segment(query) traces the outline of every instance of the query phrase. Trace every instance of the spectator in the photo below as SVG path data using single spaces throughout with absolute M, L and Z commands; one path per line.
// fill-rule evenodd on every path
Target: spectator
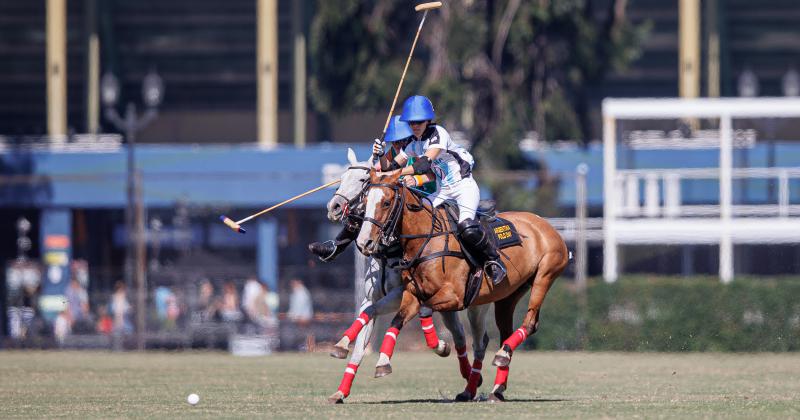
M 59 346 L 63 344 L 65 339 L 71 332 L 71 326 L 73 317 L 69 314 L 69 305 L 67 308 L 59 313 L 54 321 L 53 328 L 54 336 Z
M 196 310 L 193 318 L 197 321 L 202 322 L 206 322 L 215 321 L 218 315 L 219 303 L 215 297 L 214 288 L 211 282 L 207 279 L 203 279 L 200 284 Z
M 89 321 L 89 304 L 88 295 L 85 289 L 81 285 L 77 278 L 73 278 L 65 292 L 65 295 L 71 321 L 70 327 L 74 328 L 76 322 L 84 322 Z
M 231 281 L 227 281 L 223 287 L 223 294 L 220 309 L 220 314 L 224 322 L 239 322 L 242 318 L 242 314 L 239 308 L 239 299 L 235 284 Z
M 303 283 L 300 279 L 294 279 L 290 281 L 291 293 L 289 299 L 289 308 L 287 314 L 288 319 L 302 326 L 307 326 L 311 321 L 313 317 L 313 305 L 310 293 Z
M 107 305 L 101 305 L 98 309 L 98 319 L 96 327 L 97 332 L 107 335 L 111 334 L 113 327 L 113 320 L 108 314 Z
M 251 276 L 246 280 L 242 295 L 242 308 L 249 319 L 255 322 L 259 316 L 258 303 L 259 297 L 262 293 L 262 286 L 256 278 Z
M 132 308 L 127 298 L 127 292 L 126 285 L 121 281 L 117 281 L 114 292 L 111 297 L 110 307 L 113 323 L 113 332 L 117 333 L 128 334 L 133 332 L 133 327 L 130 318 Z
M 173 329 L 176 327 L 177 319 L 180 313 L 180 310 L 177 303 L 177 298 L 171 289 L 165 286 L 158 286 L 155 291 L 155 299 L 156 311 L 158 319 L 163 329 Z

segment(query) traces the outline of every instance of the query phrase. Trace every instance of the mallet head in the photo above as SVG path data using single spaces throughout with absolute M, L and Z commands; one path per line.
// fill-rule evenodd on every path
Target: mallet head
M 226 215 L 220 215 L 220 220 L 227 226 L 233 230 L 240 233 L 245 234 L 246 230 L 241 227 L 241 226 L 231 219 L 225 216 Z
M 434 1 L 436 2 L 432 2 L 422 3 L 416 6 L 415 7 L 415 11 L 419 12 L 433 9 L 437 9 L 443 6 L 441 1 Z

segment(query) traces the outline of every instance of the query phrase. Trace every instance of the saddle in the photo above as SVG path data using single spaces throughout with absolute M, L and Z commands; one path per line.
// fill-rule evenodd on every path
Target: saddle
M 521 238 L 513 223 L 497 216 L 495 202 L 491 200 L 482 200 L 479 204 L 476 214 L 484 232 L 499 250 L 514 246 L 521 245 Z M 464 308 L 468 307 L 478 295 L 483 277 L 483 265 L 478 262 L 478 258 L 462 243 L 461 238 L 456 235 L 462 252 L 470 267 L 470 271 L 464 293 Z M 458 225 L 459 207 L 454 200 L 448 200 L 442 205 L 445 209 L 452 227 Z

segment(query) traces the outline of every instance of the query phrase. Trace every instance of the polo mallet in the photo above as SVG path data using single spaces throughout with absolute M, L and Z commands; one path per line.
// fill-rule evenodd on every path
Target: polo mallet
M 303 197 L 310 194 L 339 183 L 342 180 L 337 179 L 291 198 L 238 221 L 234 221 L 224 215 L 220 215 L 220 220 L 231 229 L 242 234 L 246 233 L 245 229 L 241 227 L 241 224 L 267 213 L 277 208 Z
M 379 141 L 383 142 L 400 92 L 414 51 L 429 10 L 441 8 L 442 4 L 441 0 L 440 1 L 424 3 L 415 6 L 415 11 L 425 11 L 419 25 L 398 86 L 381 136 Z M 240 226 L 242 224 L 286 204 L 310 194 L 339 183 L 341 180 L 335 180 L 284 201 L 238 221 L 234 221 L 224 215 L 220 215 L 220 220 L 228 227 L 237 232 L 244 234 L 247 231 Z M 375 161 L 377 157 L 374 153 L 371 160 Z
M 422 3 L 414 7 L 416 12 L 425 11 L 419 25 L 409 54 L 399 83 L 388 115 L 380 138 L 380 142 L 383 143 L 390 122 L 397 102 L 398 97 L 400 92 L 412 57 L 420 34 L 426 19 L 427 14 L 429 10 L 441 8 L 443 2 L 439 1 L 434 2 Z M 377 155 L 373 154 L 372 159 L 373 163 L 377 159 Z

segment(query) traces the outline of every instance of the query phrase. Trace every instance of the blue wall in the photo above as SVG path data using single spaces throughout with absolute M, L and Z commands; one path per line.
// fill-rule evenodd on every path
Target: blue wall
M 324 144 L 301 149 L 282 147 L 267 151 L 252 145 L 234 146 L 148 145 L 137 147 L 137 162 L 143 172 L 145 205 L 156 207 L 169 207 L 181 198 L 192 204 L 226 207 L 262 208 L 323 184 L 323 165 L 347 165 L 346 152 L 348 145 Z M 35 183 L 0 184 L 0 207 L 43 207 L 122 208 L 126 202 L 126 149 L 113 152 L 82 152 L 78 153 L 47 151 L 0 153 L 0 173 L 5 174 L 42 176 Z M 589 167 L 588 181 L 589 205 L 601 206 L 603 194 L 602 145 L 593 143 L 586 149 L 574 146 L 527 153 L 528 158 L 543 161 L 551 171 L 562 176 L 559 194 L 559 205 L 567 207 L 573 206 L 575 201 L 574 173 L 577 164 L 586 163 Z M 620 150 L 618 160 L 620 168 L 650 168 L 713 167 L 718 165 L 718 149 L 689 151 Z M 683 202 L 714 202 L 718 195 L 717 181 L 693 181 L 683 187 Z M 734 166 L 767 167 L 771 145 L 760 143 L 753 148 L 734 151 Z M 795 142 L 776 142 L 774 148 L 775 166 L 800 167 L 800 146 Z M 734 187 L 735 201 L 754 202 L 768 200 L 767 181 L 749 180 L 745 188 Z M 331 195 L 321 191 L 294 202 L 289 207 L 323 207 Z M 359 157 L 366 159 L 370 152 L 366 143 L 352 145 Z M 794 203 L 800 195 L 800 182 L 792 181 L 790 195 Z
M 177 199 L 184 199 L 194 205 L 216 205 L 240 207 L 264 207 L 323 184 L 323 164 L 347 164 L 346 146 L 338 145 L 309 147 L 303 150 L 282 147 L 267 151 L 253 146 L 210 146 L 144 145 L 137 147 L 136 155 L 137 165 L 143 173 L 143 193 L 146 206 L 172 206 Z M 76 153 L 48 151 L 17 152 L 0 154 L 0 168 L 4 168 L 2 175 L 31 175 L 45 177 L 33 183 L 0 184 L 0 206 L 25 207 L 122 208 L 126 202 L 126 148 L 113 152 L 84 152 Z M 297 207 L 324 206 L 331 194 L 320 193 L 310 195 L 292 204 Z M 369 149 L 364 144 L 355 147 L 358 156 L 369 157 Z

